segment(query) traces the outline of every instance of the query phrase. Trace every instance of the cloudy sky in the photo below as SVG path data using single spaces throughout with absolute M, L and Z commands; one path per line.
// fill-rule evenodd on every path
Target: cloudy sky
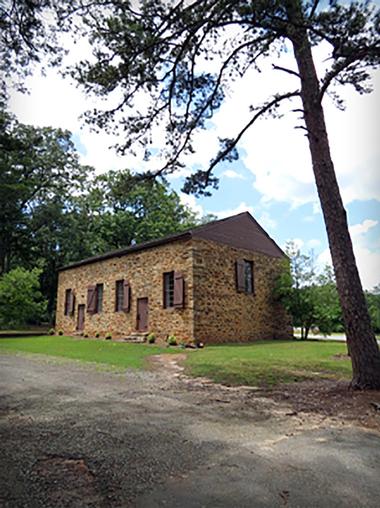
M 294 103 L 279 120 L 263 119 L 253 126 L 239 144 L 240 160 L 222 165 L 215 172 L 220 179 L 219 189 L 209 198 L 196 199 L 192 196 L 181 195 L 182 201 L 201 214 L 211 213 L 220 218 L 248 210 L 281 246 L 293 238 L 306 253 L 312 249 L 320 264 L 329 262 L 326 234 L 315 187 L 307 141 L 302 130 L 294 128 L 301 123 L 291 109 L 298 106 Z M 324 105 L 333 158 L 344 202 L 347 210 L 351 233 L 363 286 L 369 290 L 380 283 L 380 162 L 378 106 L 380 102 L 380 71 L 373 74 L 373 92 L 362 97 L 348 87 L 340 92 L 346 103 L 346 111 L 338 111 L 329 99 L 325 99 Z M 27 81 L 30 95 L 12 94 L 10 108 L 22 122 L 42 126 L 62 127 L 71 130 L 83 163 L 93 165 L 98 172 L 128 167 L 133 170 L 145 169 L 141 158 L 129 156 L 119 157 L 109 147 L 118 140 L 103 133 L 92 133 L 79 118 L 82 113 L 96 104 L 96 100 L 85 97 L 73 83 L 59 76 L 58 72 L 50 69 L 44 77 L 38 72 Z M 243 126 L 249 115 L 248 104 L 259 104 L 272 92 L 293 90 L 298 87 L 292 76 L 271 69 L 272 61 L 268 61 L 260 74 L 252 72 L 242 81 L 234 84 L 225 103 L 214 117 L 207 131 L 202 132 L 196 139 L 195 153 L 187 158 L 187 170 L 170 177 L 171 185 L 179 192 L 185 174 L 195 168 L 205 167 L 217 150 L 217 138 L 232 136 Z M 314 52 L 320 76 L 325 68 L 326 56 L 322 47 Z M 283 55 L 280 65 L 295 68 L 291 53 Z M 84 43 L 75 47 L 75 52 L 82 55 L 89 50 Z M 158 131 L 155 142 L 161 138 Z

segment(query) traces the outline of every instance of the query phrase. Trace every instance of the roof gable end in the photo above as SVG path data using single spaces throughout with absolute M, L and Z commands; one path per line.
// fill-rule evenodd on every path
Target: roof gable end
M 275 257 L 284 257 L 285 255 L 281 249 L 252 216 L 249 212 L 244 212 L 237 215 L 221 220 L 213 222 L 192 230 L 191 234 L 193 238 L 199 238 L 224 244 L 238 248 L 263 253 Z

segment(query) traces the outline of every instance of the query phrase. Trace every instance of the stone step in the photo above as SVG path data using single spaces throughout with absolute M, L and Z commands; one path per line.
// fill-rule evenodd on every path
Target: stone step
M 135 332 L 122 339 L 122 340 L 126 342 L 141 343 L 147 342 L 146 341 L 147 337 L 149 334 L 150 333 Z

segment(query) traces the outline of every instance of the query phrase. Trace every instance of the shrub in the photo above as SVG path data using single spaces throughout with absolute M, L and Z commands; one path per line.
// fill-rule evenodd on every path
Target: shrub
M 50 335 L 55 335 L 55 329 L 53 328 L 51 328 L 48 333 Z
M 167 338 L 167 342 L 169 346 L 176 346 L 177 344 L 177 339 L 175 335 L 171 335 Z
M 100 333 L 98 332 L 95 333 L 95 338 L 99 338 L 100 337 Z
M 18 267 L 0 276 L 0 326 L 13 328 L 24 326 L 29 323 L 40 322 L 45 314 L 48 302 L 44 299 L 40 289 L 40 280 L 41 270 L 36 268 L 30 271 Z
M 105 338 L 105 340 L 111 340 L 112 338 L 112 334 L 110 333 L 106 333 Z
M 84 338 L 88 338 L 88 334 L 86 332 L 83 336 Z
M 147 338 L 148 343 L 150 344 L 154 344 L 156 340 L 156 337 L 154 333 L 150 333 Z
M 58 332 L 58 335 L 61 336 L 62 336 L 64 332 L 63 331 L 61 328 Z

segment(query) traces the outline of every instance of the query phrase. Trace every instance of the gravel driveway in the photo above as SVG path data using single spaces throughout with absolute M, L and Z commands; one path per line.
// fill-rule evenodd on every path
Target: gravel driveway
M 8 507 L 181 507 L 339 507 L 378 507 L 380 497 L 380 436 L 376 433 L 320 419 L 290 414 L 286 406 L 258 396 L 250 389 L 230 389 L 188 379 L 176 371 L 174 364 L 151 371 L 139 371 L 120 374 L 96 371 L 94 367 L 67 361 L 56 361 L 33 356 L 5 355 L 0 357 L 1 420 L 0 505 Z

